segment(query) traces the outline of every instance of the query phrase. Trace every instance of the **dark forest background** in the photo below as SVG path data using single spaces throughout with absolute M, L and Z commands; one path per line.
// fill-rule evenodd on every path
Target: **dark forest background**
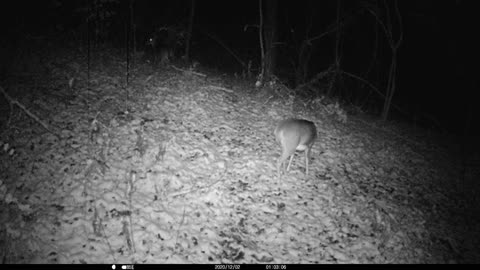
M 147 0 L 127 1 L 112 0 L 82 1 L 29 1 L 22 0 L 3 3 L 0 19 L 1 45 L 2 51 L 0 76 L 6 78 L 16 60 L 15 56 L 25 49 L 25 44 L 30 44 L 33 51 L 37 42 L 50 42 L 76 46 L 107 45 L 113 48 L 142 50 L 146 39 L 159 27 L 174 28 L 183 33 L 187 29 L 190 11 L 194 2 L 194 17 L 191 41 L 191 58 L 206 66 L 230 73 L 241 72 L 245 68 L 232 56 L 232 52 L 246 63 L 250 63 L 252 72 L 259 73 L 261 64 L 258 33 L 259 17 L 259 1 L 151 1 Z M 476 104 L 478 47 L 478 24 L 475 1 L 442 1 L 425 0 L 421 1 L 399 1 L 403 39 L 398 50 L 396 86 L 388 119 L 406 122 L 439 132 L 465 136 L 473 135 L 478 113 Z M 380 116 L 385 99 L 381 95 L 386 87 L 391 56 L 385 33 L 381 30 L 372 10 L 376 10 L 381 21 L 387 7 L 393 10 L 393 1 L 279 1 L 276 12 L 277 34 L 277 57 L 274 75 L 291 88 L 311 80 L 334 64 L 336 43 L 340 40 L 340 65 L 342 70 L 363 79 L 377 88 L 377 93 L 357 78 L 345 76 L 336 78 L 334 88 L 327 91 L 324 86 L 333 78 L 327 77 L 317 82 L 315 95 L 326 94 L 371 115 Z M 301 44 L 310 38 L 315 38 L 310 41 L 305 73 L 298 77 Z M 398 37 L 399 23 L 392 17 L 394 34 Z

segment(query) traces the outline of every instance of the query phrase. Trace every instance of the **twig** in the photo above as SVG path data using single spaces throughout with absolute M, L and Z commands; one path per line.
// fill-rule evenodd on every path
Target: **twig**
M 208 76 L 202 73 L 197 72 L 189 70 L 185 70 L 185 69 L 178 68 L 172 65 L 173 68 L 177 70 L 182 72 L 189 73 L 202 77 L 206 77 Z
M 110 243 L 110 242 L 107 237 L 105 229 L 103 225 L 100 226 L 100 227 L 102 231 L 103 235 L 103 238 L 106 242 L 110 252 L 111 257 L 112 255 L 113 261 L 116 261 L 115 254 L 115 253 Z
M 8 95 L 4 89 L 0 86 L 0 90 L 10 104 L 14 104 L 18 106 L 20 108 L 29 116 L 39 123 L 42 126 L 49 132 L 56 136 L 60 139 L 61 137 L 50 129 L 46 123 L 39 119 L 36 115 L 31 112 L 22 104 Z
M 269 97 L 263 104 L 264 105 L 268 103 L 271 98 L 273 98 L 273 95 Z
M 227 51 L 233 57 L 244 69 L 247 66 L 244 61 L 242 61 L 240 57 L 231 49 L 221 40 L 216 36 L 206 31 L 202 31 L 203 33 L 215 41 Z
M 129 177 L 128 178 L 128 186 L 127 190 L 128 200 L 129 209 L 130 213 L 129 218 L 130 232 L 130 236 L 133 253 L 134 255 L 136 252 L 134 237 L 133 225 L 132 216 L 134 214 L 132 204 L 132 196 L 135 189 L 134 183 L 136 180 L 136 176 L 137 176 L 136 172 L 132 170 Z
M 171 194 L 168 195 L 169 198 L 173 198 L 181 195 L 185 195 L 192 192 L 197 191 L 203 190 L 204 189 L 209 188 L 216 184 L 225 180 L 224 177 L 226 173 L 226 171 L 225 169 L 222 176 L 218 178 L 219 179 L 211 183 L 201 187 L 198 187 L 192 188 L 188 190 L 175 193 Z
M 234 93 L 234 91 L 233 90 L 222 87 L 210 85 L 211 86 L 200 87 L 203 89 L 208 89 L 219 90 L 224 91 L 230 93 Z
M 186 211 L 185 212 L 185 208 L 184 206 L 182 218 L 180 222 L 179 226 L 177 230 L 175 245 L 174 249 L 176 250 L 176 249 L 178 242 L 178 238 L 180 231 L 181 226 L 182 226 L 185 219 L 185 215 Z

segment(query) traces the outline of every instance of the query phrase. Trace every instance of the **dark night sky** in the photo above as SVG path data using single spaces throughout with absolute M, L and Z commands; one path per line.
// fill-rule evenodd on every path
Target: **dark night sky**
M 474 1 L 451 0 L 447 1 L 421 0 L 423 1 L 399 1 L 404 27 L 404 41 L 399 51 L 398 78 L 398 87 L 394 102 L 403 107 L 412 108 L 417 107 L 441 120 L 445 126 L 458 130 L 463 128 L 463 119 L 469 108 L 473 108 L 474 91 L 478 75 L 474 68 L 478 65 L 477 16 Z M 242 1 L 196 0 L 196 23 L 194 32 L 198 54 L 208 55 L 208 59 L 218 59 L 212 63 L 217 68 L 235 72 L 235 61 L 223 55 L 218 55 L 222 50 L 215 43 L 209 44 L 200 42 L 208 40 L 200 31 L 206 31 L 218 37 L 234 50 L 240 52 L 247 50 L 258 51 L 258 33 L 255 25 L 258 23 L 258 1 L 253 0 Z M 3 37 L 2 46 L 6 47 L 24 35 L 53 35 L 75 31 L 80 32 L 85 30 L 86 4 L 95 1 L 32 1 L 20 0 L 3 3 L 0 20 Z M 335 22 L 337 1 L 294 1 L 280 1 L 278 17 L 280 30 L 279 36 L 283 52 L 287 52 L 293 47 L 292 30 L 299 37 L 304 36 L 307 23 L 311 22 L 310 36 L 315 36 L 325 31 L 329 25 Z M 374 1 L 343 1 L 343 14 L 351 14 L 350 18 L 344 29 L 342 56 L 342 68 L 352 73 L 362 76 L 367 68 L 372 52 L 374 37 L 372 16 L 359 8 Z M 153 28 L 164 25 L 186 25 L 190 1 L 182 0 L 170 1 L 136 0 L 135 5 L 135 20 L 138 32 L 146 35 Z M 315 49 L 311 62 L 312 73 L 322 71 L 332 64 L 334 52 L 333 47 L 335 36 L 334 32 L 315 43 Z M 128 16 L 128 1 L 110 1 L 109 8 L 115 11 L 110 19 L 113 33 L 122 35 Z M 381 37 L 383 48 L 379 51 L 385 65 L 389 63 L 389 51 L 383 33 Z M 285 53 L 278 62 L 287 68 L 293 56 Z M 214 50 L 217 55 L 210 55 Z

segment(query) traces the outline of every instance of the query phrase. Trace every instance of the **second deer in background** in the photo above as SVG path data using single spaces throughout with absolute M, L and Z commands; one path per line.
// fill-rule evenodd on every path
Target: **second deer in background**
M 166 65 L 170 63 L 174 59 L 175 55 L 174 51 L 175 43 L 175 35 L 167 28 L 159 28 L 152 33 L 146 40 L 146 51 L 149 56 L 149 60 L 155 65 L 159 64 L 162 65 Z

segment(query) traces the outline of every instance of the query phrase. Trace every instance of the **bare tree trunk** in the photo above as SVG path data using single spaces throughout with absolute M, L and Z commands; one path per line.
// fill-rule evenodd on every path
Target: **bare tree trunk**
M 378 21 L 376 21 L 374 27 L 373 25 L 375 35 L 374 47 L 372 50 L 372 54 L 371 61 L 369 65 L 364 74 L 364 77 L 367 78 L 370 73 L 373 72 L 374 80 L 373 84 L 378 86 L 380 83 L 380 69 L 375 67 L 380 65 L 380 60 L 378 56 L 380 53 L 380 29 Z M 358 104 L 363 109 L 378 112 L 374 108 L 369 108 L 371 106 L 373 107 L 370 98 L 373 90 L 369 90 L 368 94 L 363 100 L 360 95 L 355 103 Z M 376 2 L 377 8 L 378 11 L 378 2 Z M 364 83 L 362 87 L 366 86 Z
M 186 62 L 189 62 L 190 58 L 190 52 L 191 40 L 193 28 L 195 11 L 195 0 L 191 0 L 190 14 L 189 19 L 189 23 L 188 30 L 185 43 L 185 53 L 184 58 Z
M 264 84 L 264 82 L 269 81 L 274 73 L 275 68 L 276 64 L 277 51 L 275 47 L 277 36 L 277 12 L 278 2 L 275 0 L 266 0 L 265 3 L 266 7 L 265 11 L 266 19 L 264 25 L 263 16 L 263 1 L 259 0 L 259 7 L 260 21 L 259 32 L 261 52 L 261 56 L 262 64 L 261 73 L 257 82 L 257 86 L 260 86 Z
M 265 33 L 266 49 L 267 47 L 266 54 L 266 75 L 265 79 L 270 80 L 275 71 L 276 66 L 277 54 L 276 44 L 277 40 L 277 20 L 278 0 L 266 0 L 266 8 L 267 12 L 266 14 L 267 28 Z
M 302 43 L 299 50 L 298 62 L 298 66 L 296 69 L 296 84 L 297 86 L 302 84 L 306 82 L 307 77 L 308 73 L 308 66 L 312 51 L 312 45 L 309 39 L 305 39 Z
M 392 50 L 392 61 L 390 67 L 387 85 L 385 101 L 384 104 L 381 117 L 382 121 L 386 121 L 388 118 L 388 116 L 394 93 L 395 93 L 396 87 L 396 70 L 397 62 L 396 64 L 397 59 L 396 54 L 396 50 Z
M 335 60 L 334 67 L 333 76 L 330 80 L 329 85 L 327 96 L 331 97 L 335 88 L 335 85 L 337 81 L 340 76 L 340 66 L 341 58 L 340 54 L 341 42 L 342 27 L 341 18 L 341 7 L 342 1 L 340 0 L 337 3 L 336 22 L 337 26 L 335 46 Z
M 134 19 L 134 4 L 135 0 L 131 0 L 130 3 L 130 21 L 132 29 L 132 34 L 133 44 L 134 55 L 136 55 L 137 51 L 136 34 L 136 27 Z
M 380 19 L 379 21 L 383 28 L 388 40 L 392 53 L 392 57 L 387 84 L 386 95 L 381 117 L 383 122 L 387 120 L 394 93 L 396 89 L 397 59 L 397 51 L 403 40 L 402 18 L 399 11 L 398 6 L 398 1 L 396 0 L 393 2 L 395 15 L 399 25 L 399 37 L 397 41 L 394 41 L 393 37 L 393 33 L 392 18 L 390 13 L 390 9 L 386 1 L 384 2 L 386 10 L 386 25 Z
M 258 87 L 262 86 L 264 82 L 265 62 L 265 53 L 263 27 L 264 29 L 263 16 L 263 0 L 259 0 L 259 39 L 261 55 L 261 70 L 259 76 L 257 80 L 256 85 Z
M 267 9 L 266 15 L 267 23 L 267 28 L 265 34 L 265 40 L 267 50 L 265 56 L 266 65 L 265 66 L 265 79 L 270 80 L 275 71 L 277 59 L 277 50 L 276 46 L 277 38 L 277 20 L 278 0 L 267 0 L 265 1 Z

